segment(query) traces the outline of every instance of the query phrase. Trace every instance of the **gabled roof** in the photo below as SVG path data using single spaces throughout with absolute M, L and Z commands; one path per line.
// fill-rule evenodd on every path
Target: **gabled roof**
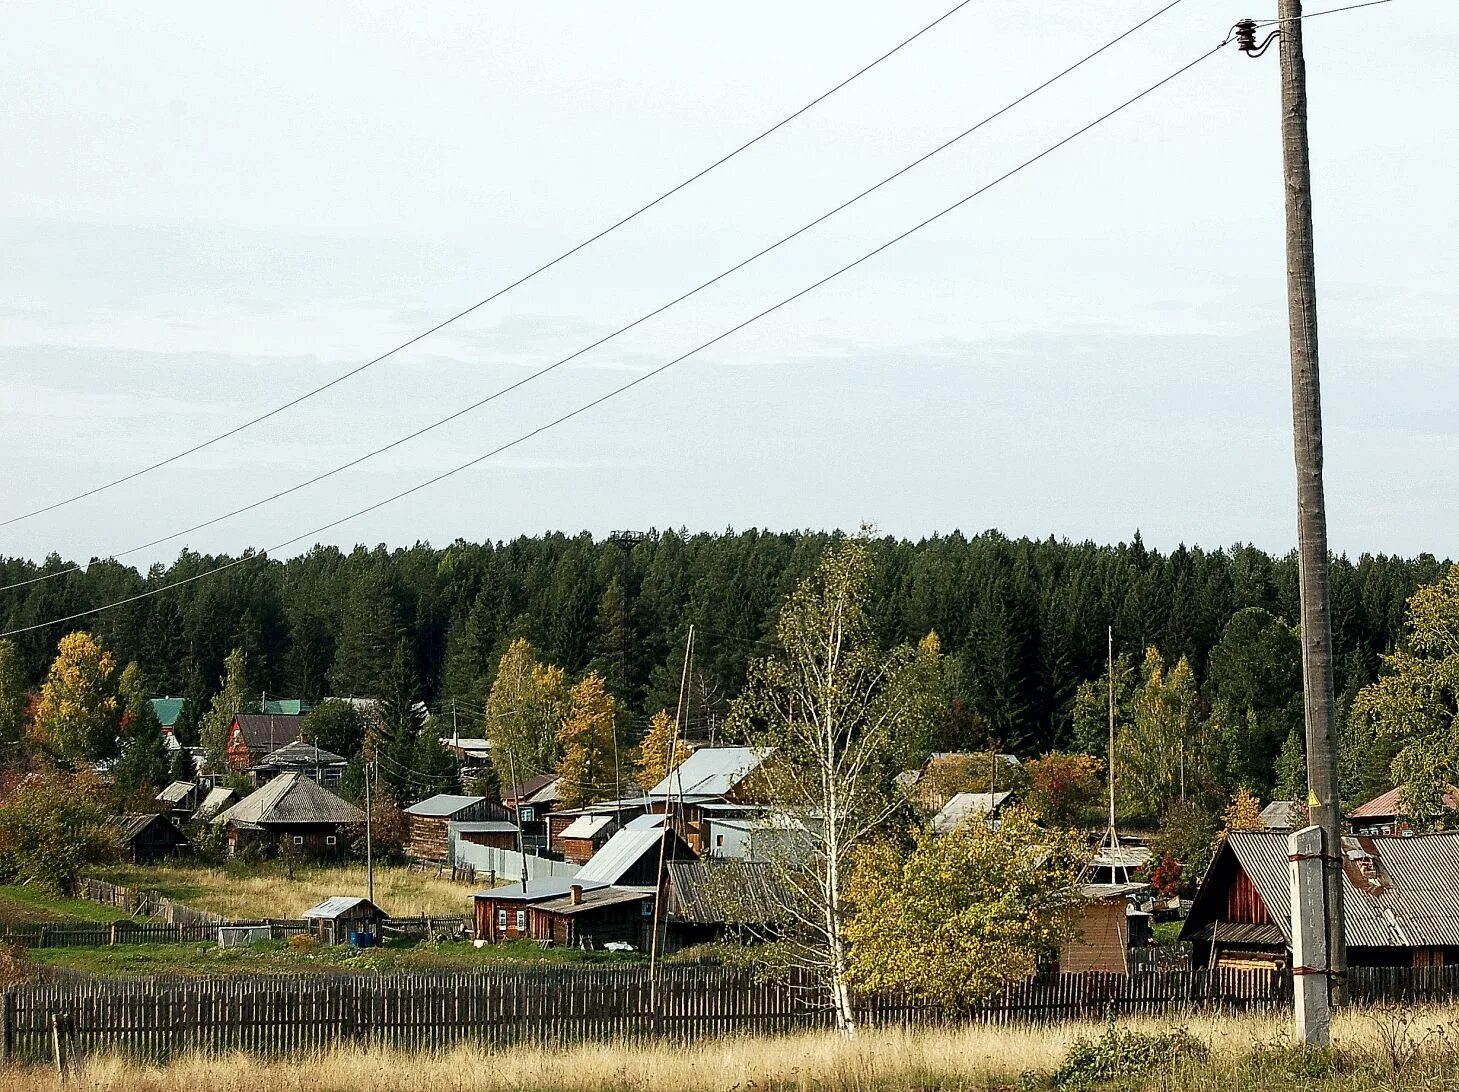
M 233 803 L 237 796 L 236 790 L 222 786 L 217 786 L 210 790 L 198 806 L 195 812 L 195 818 L 205 820 L 213 816 Z
M 386 916 L 383 910 L 365 897 L 333 896 L 301 914 L 303 919 L 334 919 L 349 911 L 362 906 L 379 915 Z
M 183 800 L 190 794 L 196 791 L 197 787 L 196 782 L 182 781 L 174 781 L 158 792 L 155 798 L 160 801 L 175 805 Z
M 594 838 L 608 829 L 615 822 L 612 815 L 581 815 L 559 833 L 559 838 L 575 839 Z
M 932 832 L 939 834 L 948 833 L 976 814 L 994 817 L 1014 793 L 1010 790 L 992 793 L 984 792 L 975 793 L 967 792 L 955 794 L 932 821 Z
M 255 751 L 272 752 L 298 740 L 303 720 L 300 715 L 238 714 L 233 720 L 243 733 L 244 741 L 249 749 Z
M 348 765 L 347 759 L 310 743 L 296 740 L 266 755 L 257 763 L 255 767 L 307 767 Z
M 219 814 L 213 821 L 217 823 L 234 822 L 264 826 L 310 824 L 348 824 L 363 823 L 365 816 L 361 810 L 298 773 L 286 773 L 270 781 L 263 787 Z
M 1381 819 L 1409 817 L 1411 814 L 1403 799 L 1402 786 L 1390 790 L 1354 808 L 1350 813 L 1351 819 Z M 1443 794 L 1443 806 L 1449 810 L 1459 810 L 1459 791 L 1450 786 Z
M 734 859 L 669 862 L 669 913 L 681 921 L 696 924 L 724 924 L 763 925 L 781 920 L 785 915 L 784 901 L 781 897 L 783 885 L 769 863 Z
M 552 773 L 546 773 L 533 776 L 522 781 L 512 790 L 504 794 L 504 799 L 527 802 L 537 793 L 554 785 L 559 779 L 559 775 Z
M 1307 825 L 1307 811 L 1304 805 L 1297 801 L 1276 800 L 1266 805 L 1261 811 L 1260 816 L 1267 829 L 1292 831 Z
M 587 881 L 610 885 L 618 884 L 627 873 L 648 853 L 658 854 L 661 840 L 668 836 L 679 846 L 667 847 L 667 857 L 675 856 L 672 850 L 684 845 L 675 833 L 661 829 L 624 829 L 615 833 L 579 871 L 575 882 Z M 685 846 L 680 856 L 691 856 Z
M 306 700 L 296 699 L 265 699 L 261 704 L 261 713 L 268 715 L 281 715 L 300 716 L 313 710 L 313 703 Z
M 483 802 L 485 798 L 481 796 L 445 794 L 437 794 L 404 809 L 405 814 L 425 818 L 447 818 Z
M 155 823 L 161 823 L 172 833 L 179 844 L 186 844 L 187 840 L 183 834 L 164 817 L 155 813 L 135 813 L 112 816 L 108 821 L 117 830 L 124 843 L 131 842 Z
M 150 699 L 151 703 L 160 723 L 163 728 L 172 728 L 181 714 L 185 705 L 185 698 L 164 697 Z
M 605 888 L 606 884 L 583 880 L 576 877 L 553 876 L 529 880 L 525 887 L 519 882 L 488 890 L 474 892 L 471 898 L 488 898 L 496 900 L 533 903 L 568 895 L 572 885 L 582 886 L 585 892 Z
M 626 824 L 624 829 L 637 830 L 647 830 L 662 827 L 669 817 L 663 813 L 649 813 L 635 817 Z
M 1459 831 L 1406 836 L 1343 837 L 1344 878 L 1344 927 L 1347 944 L 1356 947 L 1459 947 Z M 1274 831 L 1234 831 L 1227 835 L 1198 893 L 1184 933 L 1192 933 L 1219 915 L 1226 891 L 1217 889 L 1218 877 L 1230 871 L 1216 866 L 1229 854 L 1252 881 L 1285 941 L 1290 944 L 1290 889 L 1288 867 L 1288 833 Z
M 767 753 L 758 749 L 746 747 L 716 747 L 697 750 L 676 769 L 649 790 L 649 797 L 688 796 L 721 797 L 727 795 L 762 764 Z

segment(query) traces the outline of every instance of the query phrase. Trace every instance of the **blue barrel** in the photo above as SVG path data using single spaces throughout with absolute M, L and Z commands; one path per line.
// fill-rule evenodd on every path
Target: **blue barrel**
M 361 948 L 369 948 L 375 946 L 376 942 L 376 938 L 371 932 L 363 931 L 351 931 L 349 934 L 349 943 L 352 947 Z

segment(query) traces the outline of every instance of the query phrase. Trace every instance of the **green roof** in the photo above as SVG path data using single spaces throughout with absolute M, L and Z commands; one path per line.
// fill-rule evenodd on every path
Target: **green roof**
M 173 727 L 181 714 L 185 704 L 185 698 L 164 697 L 150 699 L 162 727 L 169 728 Z
M 306 714 L 314 708 L 313 703 L 300 699 L 266 699 L 262 704 L 260 712 L 267 715 L 284 716 L 294 716 Z

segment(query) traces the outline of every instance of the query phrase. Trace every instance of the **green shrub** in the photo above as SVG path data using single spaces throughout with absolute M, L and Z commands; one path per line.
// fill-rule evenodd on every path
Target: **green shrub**
M 1085 1088 L 1125 1077 L 1145 1075 L 1168 1066 L 1178 1060 L 1203 1061 L 1209 1056 L 1208 1047 L 1182 1028 L 1156 1034 L 1139 1032 L 1118 1026 L 1111 1017 L 1103 1033 L 1096 1039 L 1079 1038 L 1070 1048 L 1064 1060 L 1052 1076 L 1052 1085 L 1063 1088 Z

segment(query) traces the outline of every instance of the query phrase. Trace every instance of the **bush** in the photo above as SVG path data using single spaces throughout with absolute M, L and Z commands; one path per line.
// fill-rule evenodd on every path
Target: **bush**
M 1163 1069 L 1178 1060 L 1202 1061 L 1209 1056 L 1208 1048 L 1183 1028 L 1159 1034 L 1143 1033 L 1117 1026 L 1112 1015 L 1103 1033 L 1096 1039 L 1081 1038 L 1072 1045 L 1063 1062 L 1051 1077 L 1055 1087 L 1085 1088 L 1125 1077 L 1139 1076 Z
M 291 936 L 288 941 L 290 949 L 296 953 L 303 954 L 313 953 L 320 946 L 315 936 L 309 933 L 302 933 Z

